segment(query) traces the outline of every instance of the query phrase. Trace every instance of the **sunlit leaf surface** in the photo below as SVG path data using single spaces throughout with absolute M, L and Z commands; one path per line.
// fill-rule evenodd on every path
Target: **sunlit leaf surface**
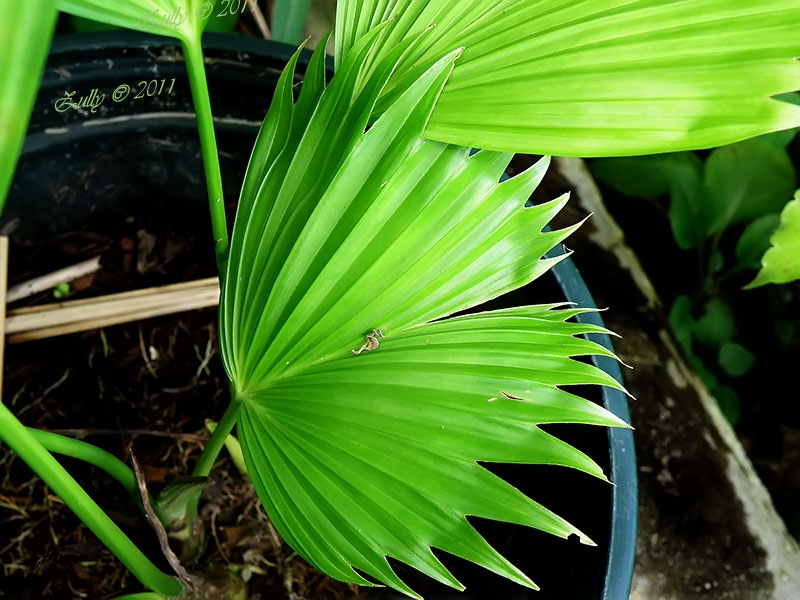
M 498 150 L 577 156 L 618 156 L 712 147 L 764 133 L 800 125 L 800 107 L 769 98 L 800 87 L 800 3 L 795 0 L 343 0 L 337 5 L 337 60 L 341 61 L 355 42 L 375 24 L 393 18 L 382 52 L 388 52 L 397 41 L 435 25 L 430 35 L 402 60 L 397 76 L 384 93 L 381 106 L 387 105 L 423 70 L 444 53 L 458 47 L 466 48 L 445 88 L 425 135 L 430 139 Z

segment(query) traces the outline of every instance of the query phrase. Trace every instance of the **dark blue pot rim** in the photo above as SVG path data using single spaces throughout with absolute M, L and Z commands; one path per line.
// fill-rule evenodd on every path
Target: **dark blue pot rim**
M 602 600 L 623 600 L 629 597 L 634 567 L 637 530 L 638 488 L 633 432 L 629 429 L 609 428 L 608 433 L 610 449 L 610 479 L 614 485 L 612 489 L 612 517 L 607 566 Z M 588 287 L 570 258 L 565 258 L 551 270 L 568 300 L 583 308 L 596 309 L 596 305 Z M 630 415 L 626 395 L 619 390 L 603 387 L 603 404 L 608 410 L 630 424 Z M 623 383 L 619 363 L 613 359 L 601 356 L 593 356 L 592 362 L 619 382 Z M 604 326 L 601 315 L 597 310 L 579 315 L 576 319 L 580 322 Z M 610 336 L 605 334 L 597 335 L 593 334 L 588 337 L 613 352 L 613 347 Z M 550 251 L 547 256 L 551 258 L 563 255 L 565 251 L 560 247 Z

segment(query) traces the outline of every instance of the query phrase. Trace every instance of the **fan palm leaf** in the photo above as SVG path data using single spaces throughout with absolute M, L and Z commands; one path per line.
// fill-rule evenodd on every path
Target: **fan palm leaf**
M 571 423 L 626 426 L 603 408 L 560 388 L 568 384 L 620 386 L 604 372 L 572 357 L 613 354 L 580 336 L 605 329 L 569 321 L 581 311 L 552 305 L 527 307 L 442 319 L 532 281 L 555 262 L 541 257 L 575 228 L 543 233 L 543 228 L 566 202 L 566 197 L 526 208 L 526 201 L 547 170 L 547 157 L 520 175 L 499 183 L 511 155 L 427 141 L 421 137 L 461 50 L 444 53 L 377 117 L 374 107 L 402 61 L 425 40 L 426 32 L 403 40 L 384 56 L 379 55 L 392 28 L 383 24 L 357 41 L 327 88 L 322 51 L 316 51 L 296 103 L 292 90 L 297 53 L 282 74 L 248 168 L 232 237 L 231 256 L 220 305 L 222 352 L 239 408 L 239 433 L 249 473 L 268 514 L 289 544 L 310 563 L 339 580 L 369 585 L 376 580 L 414 597 L 386 559 L 395 558 L 450 586 L 462 587 L 431 551 L 434 547 L 472 561 L 521 584 L 534 587 L 533 582 L 486 543 L 465 517 L 478 516 L 533 527 L 563 537 L 575 534 L 585 543 L 592 543 L 583 533 L 481 466 L 479 461 L 564 465 L 604 479 L 602 471 L 589 457 L 539 429 L 541 423 Z

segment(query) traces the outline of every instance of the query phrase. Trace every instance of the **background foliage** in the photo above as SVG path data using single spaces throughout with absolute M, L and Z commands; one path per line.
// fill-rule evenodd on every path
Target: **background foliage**
M 788 283 L 799 278 L 800 259 L 797 199 L 790 202 L 798 182 L 794 148 L 797 128 L 714 149 L 708 153 L 682 153 L 619 159 L 596 159 L 590 166 L 597 179 L 625 196 L 649 203 L 654 209 L 647 218 L 667 218 L 676 248 L 661 249 L 679 265 L 688 264 L 689 278 L 660 290 L 670 307 L 670 321 L 680 342 L 700 377 L 716 397 L 731 422 L 736 423 L 741 415 L 739 381 L 763 361 L 767 367 L 773 353 L 759 351 L 767 335 L 776 347 L 795 343 L 800 323 L 790 315 L 796 301 L 795 286 L 764 290 L 760 295 L 761 307 L 755 311 L 742 308 L 748 289 L 770 283 Z M 750 333 L 754 319 L 761 324 L 759 340 Z M 800 104 L 800 93 L 783 96 L 788 101 Z M 657 278 L 664 265 L 647 269 Z M 637 248 L 646 260 L 653 250 Z M 623 212 L 632 205 L 616 204 Z

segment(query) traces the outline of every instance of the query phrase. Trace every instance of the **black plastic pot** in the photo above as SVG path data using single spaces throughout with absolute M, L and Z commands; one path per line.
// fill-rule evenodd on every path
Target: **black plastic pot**
M 85 229 L 103 232 L 109 225 L 155 211 L 165 219 L 176 219 L 195 230 L 196 252 L 210 264 L 213 251 L 205 207 L 204 179 L 188 84 L 180 51 L 174 41 L 124 32 L 64 36 L 55 40 L 3 220 L 16 245 L 24 247 L 60 232 Z M 542 586 L 542 592 L 532 592 L 458 560 L 443 557 L 468 589 L 463 595 L 437 585 L 398 565 L 399 573 L 428 598 L 627 599 L 633 571 L 637 497 L 634 449 L 631 431 L 585 427 L 561 426 L 548 429 L 593 456 L 610 474 L 614 487 L 579 473 L 548 467 L 508 466 L 490 467 L 527 493 L 580 527 L 598 543 L 599 549 L 582 546 L 575 540 L 565 541 L 524 528 L 486 522 L 476 523 L 486 538 Z M 216 122 L 226 197 L 236 199 L 257 128 L 266 111 L 279 74 L 293 48 L 243 37 L 209 35 L 206 39 L 208 76 Z M 553 270 L 553 274 L 490 305 L 496 306 L 566 299 L 590 308 L 595 304 L 571 261 L 566 260 Z M 629 413 L 624 395 L 613 391 L 581 390 L 626 420 Z M 614 360 L 599 359 L 596 363 L 619 380 L 621 375 Z M 84 95 L 87 99 L 83 110 L 66 107 L 68 99 L 76 103 Z M 377 590 L 370 597 L 396 597 L 392 591 Z M 600 343 L 610 347 L 608 336 L 597 336 Z M 599 313 L 584 318 L 601 324 Z M 76 91 L 75 97 L 65 99 L 66 91 Z

